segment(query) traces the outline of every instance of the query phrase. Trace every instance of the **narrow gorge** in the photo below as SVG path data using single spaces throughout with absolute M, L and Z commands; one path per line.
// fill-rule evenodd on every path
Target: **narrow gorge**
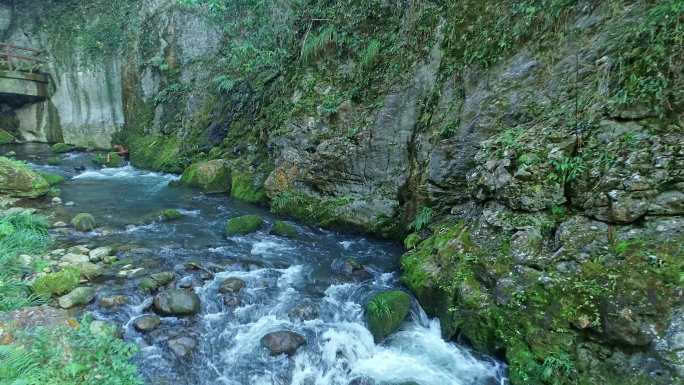
M 397 385 L 684 385 L 684 2 L 680 0 L 334 0 L 0 0 L 0 385 L 160 384 Z

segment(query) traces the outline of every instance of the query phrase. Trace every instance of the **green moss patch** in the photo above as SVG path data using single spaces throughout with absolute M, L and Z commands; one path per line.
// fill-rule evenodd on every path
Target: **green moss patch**
M 266 197 L 265 193 L 263 190 L 262 186 L 256 186 L 253 178 L 249 174 L 238 172 L 233 169 L 231 185 L 231 197 L 250 203 L 259 203 L 264 201 Z
M 263 221 L 260 216 L 254 215 L 246 215 L 229 219 L 226 226 L 226 233 L 228 236 L 241 235 L 249 234 L 258 230 L 262 227 Z
M 396 331 L 408 314 L 411 306 L 411 299 L 409 295 L 400 291 L 388 291 L 376 295 L 370 300 L 366 306 L 366 317 L 369 329 L 373 335 L 376 341 L 380 341 L 390 334 Z
M 168 221 L 175 220 L 179 219 L 183 217 L 183 214 L 178 211 L 179 210 L 173 209 L 163 209 L 159 214 L 159 215 L 162 219 L 163 220 Z
M 4 130 L 0 129 L 0 144 L 6 144 L 13 143 L 17 140 L 16 139 L 12 134 Z
M 124 158 L 115 152 L 110 152 L 106 154 L 98 153 L 92 160 L 92 162 L 97 165 L 114 168 L 115 167 L 122 167 L 125 162 Z
M 298 235 L 296 227 L 283 221 L 276 221 L 271 229 L 271 233 L 277 235 L 290 238 L 296 238 Z
M 51 187 L 54 186 L 58 185 L 64 182 L 65 178 L 63 176 L 56 174 L 44 172 L 39 173 L 47 182 Z
M 142 168 L 174 173 L 181 173 L 189 161 L 182 153 L 178 139 L 174 137 L 167 137 L 151 135 L 144 135 L 136 134 L 128 137 L 126 141 L 129 149 L 131 162 L 136 166 Z
M 211 160 L 213 161 L 199 162 L 193 164 L 183 171 L 180 183 L 187 186 L 199 188 L 203 191 L 209 193 L 219 193 L 231 191 L 231 171 L 227 163 L 222 160 Z
M 48 298 L 54 295 L 62 295 L 71 291 L 77 287 L 80 281 L 81 271 L 75 267 L 67 267 L 60 271 L 40 276 L 35 280 L 32 286 L 33 292 L 42 297 L 46 297 Z
M 54 153 L 64 153 L 69 152 L 75 150 L 76 147 L 72 145 L 64 143 L 56 143 L 50 147 Z

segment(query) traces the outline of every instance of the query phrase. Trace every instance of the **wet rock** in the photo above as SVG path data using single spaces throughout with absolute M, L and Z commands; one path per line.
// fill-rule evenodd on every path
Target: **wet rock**
M 170 289 L 157 294 L 154 298 L 154 309 L 158 314 L 172 316 L 186 316 L 196 314 L 200 309 L 200 299 L 193 291 L 180 289 Z
M 96 290 L 91 287 L 77 287 L 69 293 L 59 298 L 58 301 L 60 307 L 66 309 L 87 304 L 95 298 Z
M 242 235 L 248 234 L 259 230 L 263 224 L 263 221 L 260 216 L 254 215 L 239 216 L 241 217 L 232 218 L 227 222 L 225 231 L 227 236 Z
M 31 170 L 26 164 L 12 160 L 8 158 L 0 156 L 0 193 L 11 197 L 26 198 L 35 198 L 45 195 L 48 191 L 50 186 L 46 180 L 39 174 Z
M 161 324 L 161 320 L 158 316 L 154 315 L 144 315 L 135 319 L 133 323 L 135 328 L 139 331 L 144 332 L 150 331 L 155 329 Z
M 314 305 L 308 304 L 300 304 L 289 310 L 288 315 L 290 319 L 294 319 L 303 321 L 316 319 L 319 316 L 318 311 Z
M 103 258 L 103 262 L 107 264 L 111 264 L 116 262 L 118 261 L 118 257 L 114 256 L 107 256 Z
M 85 232 L 93 230 L 96 226 L 96 222 L 94 217 L 90 214 L 86 213 L 79 213 L 72 219 L 71 223 L 74 228 L 80 231 Z
M 400 291 L 388 291 L 376 295 L 370 300 L 366 306 L 366 317 L 369 329 L 373 335 L 376 341 L 380 341 L 390 334 L 397 330 L 410 311 L 411 299 L 409 295 Z
M 204 192 L 213 193 L 229 192 L 231 187 L 231 171 L 227 162 L 223 160 L 210 160 L 212 161 L 200 162 L 193 164 L 186 169 L 180 179 L 180 183 L 184 185 L 199 188 Z
M 128 297 L 123 295 L 117 295 L 113 296 L 100 298 L 99 305 L 105 308 L 112 308 L 120 306 L 128 303 L 129 301 Z
M 185 288 L 185 289 L 193 287 L 193 277 L 191 276 L 186 276 L 179 280 L 178 285 L 179 288 Z
M 68 226 L 66 222 L 61 221 L 57 221 L 52 224 L 53 229 L 54 228 L 63 228 Z
M 103 247 L 99 247 L 92 250 L 88 253 L 91 262 L 96 262 L 101 260 L 105 257 L 111 255 L 113 251 L 113 248 L 105 246 Z
M 13 339 L 13 333 L 17 331 L 33 329 L 37 327 L 51 328 L 58 327 L 70 326 L 70 322 L 74 321 L 66 310 L 51 307 L 46 305 L 30 307 L 19 310 L 4 312 L 0 312 L 0 345 L 7 343 L 11 343 Z M 2 325 L 12 325 L 12 328 L 6 328 Z
M 239 306 L 241 302 L 240 298 L 236 295 L 232 294 L 227 294 L 223 296 L 223 301 L 225 305 L 231 307 L 235 307 Z
M 123 269 L 117 273 L 117 276 L 130 279 L 139 277 L 145 274 L 146 273 L 146 269 L 142 268 L 132 268 L 128 269 Z
M 55 205 L 61 205 L 62 203 L 62 199 L 58 197 L 53 197 L 51 201 L 52 204 Z
M 73 151 L 76 147 L 72 145 L 64 143 L 56 143 L 50 147 L 54 153 L 64 153 L 68 152 Z
M 292 355 L 296 352 L 298 348 L 306 343 L 305 337 L 297 333 L 289 331 L 279 331 L 275 332 L 269 333 L 262 337 L 261 341 L 261 345 L 265 347 L 269 350 L 271 355 L 279 355 L 284 353 L 288 355 Z
M 218 291 L 222 294 L 234 293 L 238 293 L 241 289 L 245 287 L 245 283 L 242 279 L 231 277 L 223 281 Z
M 82 277 L 87 280 L 92 280 L 102 275 L 103 271 L 102 267 L 96 264 L 89 262 L 85 262 L 74 265 L 76 267 L 80 270 Z
M 661 359 L 669 365 L 680 377 L 684 378 L 684 307 L 681 306 L 673 311 L 669 325 L 663 334 L 655 342 L 655 349 Z
M 142 290 L 153 291 L 167 285 L 172 282 L 175 278 L 175 274 L 172 272 L 162 272 L 153 274 L 148 277 L 141 280 L 140 285 L 139 285 Z
M 189 337 L 178 337 L 180 338 L 175 338 L 168 341 L 168 346 L 175 356 L 179 358 L 187 358 L 192 352 L 195 348 L 197 344 L 196 339 Z
M 346 259 L 341 268 L 341 272 L 346 275 L 356 280 L 363 281 L 372 278 L 372 273 L 368 272 L 365 266 L 356 261 L 352 259 Z

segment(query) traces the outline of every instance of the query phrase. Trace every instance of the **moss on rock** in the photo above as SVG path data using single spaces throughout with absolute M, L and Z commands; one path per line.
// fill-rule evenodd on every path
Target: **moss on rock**
M 55 186 L 60 184 L 64 182 L 65 178 L 63 176 L 56 174 L 44 172 L 39 173 L 48 183 L 50 187 Z
M 231 191 L 231 171 L 228 163 L 222 160 L 212 160 L 210 161 L 194 163 L 185 170 L 181 178 L 180 183 L 187 186 L 199 188 L 203 191 L 209 193 L 219 193 Z
M 64 153 L 72 151 L 75 149 L 75 146 L 69 144 L 63 143 L 56 143 L 50 147 L 54 153 Z
M 125 139 L 129 149 L 130 159 L 133 165 L 142 168 L 174 173 L 178 173 L 182 172 L 189 160 L 181 152 L 179 140 L 174 137 L 170 137 L 150 135 L 134 134 Z
M 50 186 L 43 176 L 31 170 L 25 163 L 4 157 L 0 157 L 0 192 L 14 197 L 31 198 L 35 198 L 44 195 L 48 192 Z
M 75 289 L 79 284 L 81 273 L 79 269 L 75 267 L 67 267 L 58 272 L 50 273 L 37 277 L 32 286 L 33 292 L 39 296 L 48 298 L 53 295 L 63 295 Z
M 296 227 L 286 222 L 278 220 L 274 224 L 271 230 L 271 233 L 277 235 L 285 237 L 293 238 L 297 237 L 298 233 L 297 232 Z
M 113 168 L 120 167 L 124 166 L 125 159 L 116 152 L 110 152 L 106 154 L 98 153 L 92 160 L 93 163 L 101 166 Z
M 179 219 L 183 217 L 183 214 L 178 211 L 179 210 L 173 209 L 163 209 L 159 214 L 162 220 L 167 221 L 169 221 Z
M 250 203 L 259 203 L 264 201 L 266 197 L 264 190 L 261 186 L 256 186 L 253 178 L 248 174 L 236 171 L 233 171 L 231 181 L 231 197 Z
M 258 230 L 263 224 L 262 218 L 256 215 L 246 215 L 229 219 L 226 226 L 226 233 L 228 236 L 249 234 Z
M 72 219 L 71 223 L 74 227 L 76 229 L 84 232 L 93 230 L 96 226 L 96 220 L 91 214 L 87 213 L 79 213 Z
M 0 129 L 0 144 L 6 144 L 13 143 L 17 140 L 16 139 L 12 134 L 2 129 Z
M 366 306 L 366 317 L 369 329 L 373 335 L 376 341 L 381 341 L 390 334 L 397 330 L 410 311 L 411 299 L 409 295 L 400 291 L 389 291 L 375 295 Z

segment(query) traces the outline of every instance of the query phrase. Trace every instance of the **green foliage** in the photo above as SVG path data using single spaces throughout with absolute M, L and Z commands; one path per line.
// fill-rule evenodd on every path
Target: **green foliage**
M 405 248 L 408 250 L 414 249 L 422 240 L 418 234 L 416 233 L 411 233 L 405 238 L 403 243 L 404 243 Z
M 14 143 L 16 139 L 12 134 L 2 129 L 0 129 L 0 144 L 3 144 Z
M 308 34 L 303 42 L 300 57 L 301 61 L 305 64 L 310 64 L 328 52 L 334 52 L 342 46 L 345 42 L 345 37 L 337 32 L 334 26 L 329 25 L 323 28 L 317 33 Z
M 409 229 L 416 230 L 414 231 L 419 231 L 426 227 L 431 221 L 433 212 L 432 208 L 428 207 L 423 207 L 419 212 L 414 219 L 409 225 Z
M 56 143 L 51 146 L 52 151 L 55 153 L 64 153 L 69 152 L 75 149 L 76 148 L 72 145 L 64 143 Z
M 41 172 L 40 175 L 47 181 L 50 186 L 54 186 L 63 183 L 65 179 L 63 176 L 56 174 L 44 172 Z
M 32 286 L 33 292 L 37 295 L 43 298 L 49 298 L 53 295 L 57 295 L 57 296 L 65 294 L 76 288 L 80 281 L 81 271 L 75 267 L 67 267 L 58 272 L 50 273 L 40 276 L 35 280 Z
M 183 214 L 178 211 L 179 210 L 173 209 L 163 209 L 159 214 L 160 217 L 164 220 L 169 221 L 179 219 L 183 217 Z
M 4 384 L 21 385 L 72 385 L 76 384 L 89 385 L 142 385 L 142 381 L 137 372 L 137 368 L 130 361 L 136 350 L 135 346 L 105 333 L 94 334 L 90 330 L 91 319 L 85 318 L 77 328 L 60 327 L 53 329 L 39 329 L 21 334 L 14 344 L 0 346 L 0 382 Z
M 682 68 L 684 61 L 684 52 L 681 48 L 684 44 L 684 3 L 680 0 L 664 0 L 649 4 L 646 12 L 635 17 L 629 14 L 625 17 L 620 26 L 613 31 L 610 42 L 611 48 L 618 52 L 618 60 L 613 66 L 612 77 L 613 103 L 619 105 L 636 106 L 652 106 L 661 116 L 675 109 L 674 101 L 684 102 L 684 92 L 682 88 L 684 80 Z
M 138 167 L 168 172 L 181 173 L 190 161 L 189 155 L 183 152 L 179 140 L 174 137 L 167 137 L 151 135 L 133 134 L 127 138 L 126 143 L 129 149 L 131 162 Z
M 381 45 L 379 41 L 375 39 L 372 39 L 364 51 L 362 51 L 360 58 L 359 63 L 362 69 L 367 70 L 372 70 L 373 68 L 378 62 L 380 58 Z
M 572 157 L 565 156 L 560 159 L 552 159 L 550 163 L 554 171 L 549 174 L 549 179 L 560 184 L 565 184 L 573 181 L 586 171 L 586 165 L 583 159 L 580 156 Z
M 34 1 L 20 0 L 29 3 L 23 6 L 50 10 L 41 14 L 40 27 L 47 37 L 50 48 L 57 60 L 71 61 L 77 59 L 84 65 L 93 65 L 99 63 L 106 57 L 111 57 L 120 53 L 126 42 L 126 30 L 133 26 L 136 19 L 138 0 L 68 0 L 62 1 L 40 0 Z
M 29 254 L 39 252 L 45 249 L 49 242 L 48 229 L 46 218 L 27 214 L 19 214 L 0 218 L 0 311 L 12 310 L 34 304 L 39 300 L 36 296 L 31 295 L 27 283 L 21 280 L 21 275 L 27 267 L 20 265 L 17 257 L 21 254 Z

